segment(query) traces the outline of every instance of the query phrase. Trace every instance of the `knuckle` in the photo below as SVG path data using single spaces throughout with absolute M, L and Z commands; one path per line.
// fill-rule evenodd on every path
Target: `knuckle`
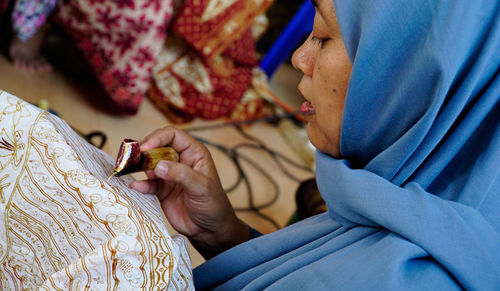
M 171 130 L 176 131 L 178 130 L 174 127 L 170 125 L 168 125 L 162 128 L 164 129 L 162 130 L 167 131 L 173 131 Z
M 189 177 L 188 172 L 186 167 L 182 166 L 180 166 L 176 172 L 175 174 L 175 178 L 177 182 L 186 181 Z

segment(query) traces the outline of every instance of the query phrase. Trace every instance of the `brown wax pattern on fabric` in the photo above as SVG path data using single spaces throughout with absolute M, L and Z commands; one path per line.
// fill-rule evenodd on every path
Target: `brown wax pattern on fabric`
M 154 290 L 159 289 L 194 290 L 187 241 L 179 235 L 169 236 L 166 221 L 156 196 L 138 193 L 128 187 L 134 178 L 126 176 L 106 182 L 107 175 L 113 168 L 114 159 L 102 151 L 86 142 L 62 120 L 5 92 L 0 92 L 0 137 L 3 145 L 0 150 L 0 289 L 11 290 L 84 290 L 105 290 L 113 288 L 124 290 Z

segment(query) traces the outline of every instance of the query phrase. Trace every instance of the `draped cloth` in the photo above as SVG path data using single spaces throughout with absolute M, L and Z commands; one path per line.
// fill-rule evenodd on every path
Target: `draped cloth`
M 148 96 L 159 109 L 174 123 L 186 123 L 197 117 L 207 119 L 228 118 L 232 121 L 254 119 L 263 114 L 264 102 L 259 91 L 258 86 L 267 86 L 267 79 L 262 71 L 257 68 L 257 59 L 255 53 L 255 42 L 266 28 L 262 20 L 267 20 L 262 14 L 275 0 L 204 0 L 186 0 L 171 23 L 172 30 L 153 70 L 153 80 Z
M 186 241 L 180 236 L 170 236 L 156 196 L 140 194 L 127 187 L 132 178 L 113 178 L 108 182 L 107 177 L 113 170 L 114 159 L 86 142 L 59 118 L 33 106 L 5 92 L 0 93 L 0 290 L 128 290 L 193 290 L 191 266 Z
M 328 206 L 328 212 L 237 246 L 211 259 L 194 270 L 195 285 L 199 288 L 234 289 L 326 290 L 500 290 L 500 84 L 500 0 L 458 1 L 334 0 L 336 12 L 344 42 L 353 67 L 345 104 L 341 132 L 341 152 L 343 159 L 337 159 L 320 152 L 316 155 L 318 187 Z
M 173 14 L 173 0 L 127 0 L 123 1 L 107 0 L 81 0 L 77 1 L 59 1 L 52 21 L 69 36 L 69 40 L 80 51 L 105 92 L 99 98 L 99 102 L 116 114 L 131 115 L 136 114 L 144 97 L 148 90 L 152 75 L 152 70 L 162 49 L 166 37 L 168 24 Z

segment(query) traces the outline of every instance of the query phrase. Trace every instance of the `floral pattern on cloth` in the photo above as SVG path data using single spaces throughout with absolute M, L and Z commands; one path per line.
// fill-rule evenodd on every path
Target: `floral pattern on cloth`
M 0 290 L 116 290 L 194 290 L 192 279 L 191 265 L 185 239 L 177 235 L 170 237 L 156 196 L 137 193 L 127 187 L 132 178 L 114 178 L 107 182 L 107 175 L 113 171 L 114 159 L 84 141 L 65 123 L 57 117 L 33 106 L 5 92 L 0 93 Z
M 60 4 L 54 20 L 69 36 L 83 54 L 108 95 L 113 111 L 119 114 L 135 114 L 149 87 L 152 70 L 156 60 L 162 49 L 166 35 L 166 28 L 173 11 L 173 0 L 130 0 L 122 1 L 100 0 L 81 0 L 79 1 L 65 1 Z
M 153 71 L 153 84 L 148 95 L 158 108 L 167 115 L 172 122 L 181 123 L 189 121 L 196 117 L 207 119 L 214 119 L 222 117 L 229 117 L 233 119 L 246 119 L 258 116 L 263 109 L 263 102 L 251 85 L 256 73 L 255 39 L 259 36 L 253 34 L 252 25 L 273 1 L 269 0 L 189 0 L 185 2 L 171 26 L 174 34 L 169 37 Z
M 42 26 L 46 22 L 48 17 L 57 4 L 57 0 L 16 0 L 12 14 L 12 27 L 17 37 L 23 41 L 26 41 L 32 37 Z

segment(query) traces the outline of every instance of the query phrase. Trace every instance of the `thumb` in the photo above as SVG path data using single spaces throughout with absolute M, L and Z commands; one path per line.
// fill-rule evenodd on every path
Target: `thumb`
M 161 160 L 157 165 L 154 170 L 155 175 L 159 178 L 169 182 L 180 184 L 191 197 L 197 200 L 206 200 L 206 194 L 214 190 L 213 181 L 203 174 L 194 170 L 190 167 L 184 164 L 165 160 Z

